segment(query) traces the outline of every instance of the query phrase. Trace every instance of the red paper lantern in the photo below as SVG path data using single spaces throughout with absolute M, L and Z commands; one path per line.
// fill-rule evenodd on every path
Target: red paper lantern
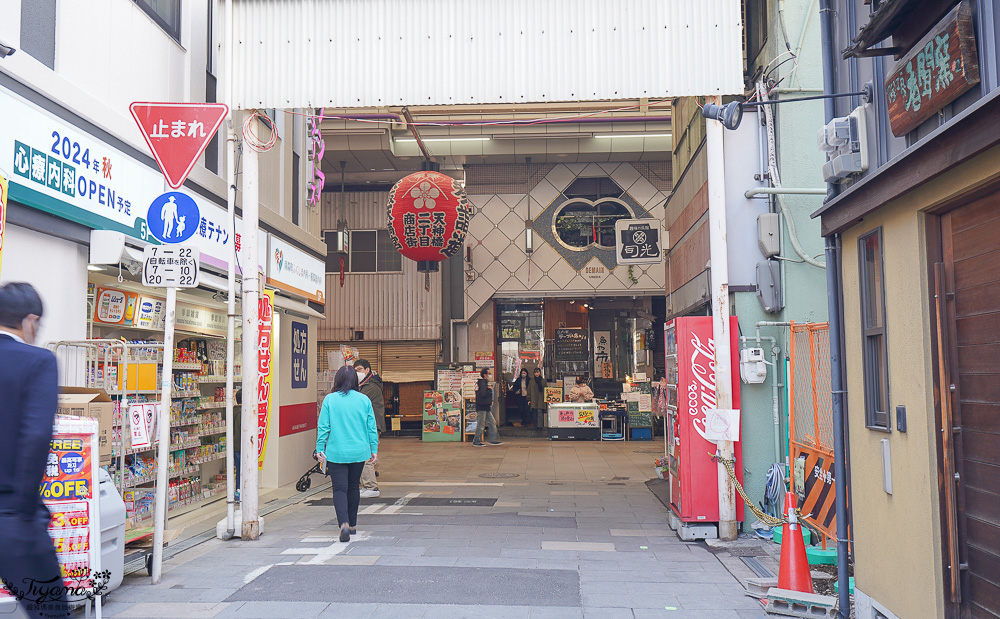
M 422 171 L 408 175 L 395 184 L 390 192 L 387 208 L 387 219 L 392 240 L 398 250 L 405 256 L 416 261 L 442 261 L 456 253 L 464 241 L 471 215 L 471 209 L 465 192 L 459 182 L 444 174 L 434 171 Z

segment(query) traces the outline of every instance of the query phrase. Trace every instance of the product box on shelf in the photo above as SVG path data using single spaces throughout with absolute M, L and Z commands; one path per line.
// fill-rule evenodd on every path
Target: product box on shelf
M 126 389 L 126 379 L 127 381 L 127 391 L 155 391 L 158 387 L 158 367 L 156 362 L 147 362 L 120 364 L 116 370 L 117 374 L 118 391 L 122 391 Z M 125 375 L 126 364 L 127 366 L 127 379 Z
M 71 387 L 60 387 L 60 392 L 58 397 L 57 412 L 59 414 L 81 417 L 82 416 L 97 419 L 99 424 L 98 440 L 99 450 L 99 466 L 107 466 L 111 462 L 111 445 L 114 410 L 114 404 L 104 389 L 98 389 Z

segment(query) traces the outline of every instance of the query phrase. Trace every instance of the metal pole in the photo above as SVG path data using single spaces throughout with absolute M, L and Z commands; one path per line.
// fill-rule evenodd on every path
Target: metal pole
M 161 377 L 161 393 L 158 423 L 157 472 L 154 501 L 154 511 L 155 515 L 152 559 L 151 580 L 152 584 L 159 584 L 161 577 L 163 550 L 163 541 L 166 517 L 167 487 L 169 481 L 168 466 L 170 435 L 170 414 L 173 362 L 174 333 L 176 306 L 176 288 L 170 286 L 166 291 L 165 325 L 163 355 L 163 369 Z
M 238 445 L 233 441 L 242 439 L 233 435 L 234 409 L 235 328 L 236 315 L 235 309 L 236 247 L 235 205 L 236 195 L 235 175 L 236 171 L 236 140 L 234 128 L 234 113 L 232 109 L 233 73 L 232 25 L 233 11 L 232 0 L 226 0 L 224 21 L 225 25 L 224 41 L 225 67 L 224 73 L 226 102 L 229 107 L 229 117 L 227 122 L 226 163 L 227 198 L 227 213 L 231 234 L 227 280 L 227 339 L 226 362 L 226 455 L 227 529 L 223 539 L 231 539 L 235 533 L 235 515 L 234 452 Z
M 711 282 L 713 330 L 717 399 L 716 408 L 723 409 L 732 409 L 732 380 L 730 343 L 728 259 L 725 188 L 725 174 L 723 150 L 723 125 L 716 120 L 706 120 L 706 135 L 710 238 Z M 719 511 L 718 536 L 723 540 L 735 540 L 738 534 L 736 518 L 735 487 L 721 460 L 718 464 Z M 734 452 L 733 442 L 720 440 L 717 444 L 717 453 L 720 459 L 732 460 Z M 708 97 L 707 102 L 721 105 L 721 96 Z
M 849 557 L 848 536 L 847 486 L 849 482 L 846 472 L 845 419 L 844 393 L 846 388 L 842 371 L 843 342 L 841 338 L 840 299 L 842 292 L 840 288 L 839 235 L 826 236 L 825 247 L 827 269 L 829 341 L 831 361 L 831 380 L 834 444 L 835 503 L 837 518 L 837 548 L 838 616 L 845 619 L 851 615 L 848 566 Z M 824 93 L 828 95 L 836 93 L 835 65 L 836 49 L 833 34 L 833 14 L 830 0 L 820 0 L 821 45 Z M 835 116 L 835 106 L 832 97 L 824 101 L 825 122 L 829 123 Z M 828 182 L 828 194 L 827 201 L 837 194 L 837 185 Z
M 259 207 L 258 178 L 258 152 L 249 147 L 244 154 L 242 178 L 243 186 L 243 227 L 242 244 L 243 250 L 242 345 L 243 355 L 242 372 L 243 404 L 241 409 L 242 419 L 241 458 L 241 506 L 242 522 L 241 537 L 245 540 L 256 540 L 259 536 L 258 503 L 258 431 L 257 406 L 259 310 L 258 305 L 260 287 L 258 257 L 258 212 Z

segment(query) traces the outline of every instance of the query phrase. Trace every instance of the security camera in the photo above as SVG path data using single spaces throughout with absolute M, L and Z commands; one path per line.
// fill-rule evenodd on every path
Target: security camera
M 16 52 L 16 48 L 7 45 L 0 40 L 0 58 L 8 57 Z

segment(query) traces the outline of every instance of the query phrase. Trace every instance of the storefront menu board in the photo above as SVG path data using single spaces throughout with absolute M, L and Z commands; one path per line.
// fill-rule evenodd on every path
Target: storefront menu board
M 586 330 L 577 328 L 561 328 L 556 330 L 556 352 L 557 360 L 565 362 L 576 361 L 588 361 L 589 357 L 589 336 Z
M 422 440 L 430 442 L 457 441 L 461 439 L 463 401 L 460 391 L 425 391 L 423 401 Z
M 652 390 L 650 381 L 634 381 L 629 385 L 630 390 L 622 393 L 622 399 L 628 404 L 629 420 L 629 425 L 631 428 L 652 426 Z

